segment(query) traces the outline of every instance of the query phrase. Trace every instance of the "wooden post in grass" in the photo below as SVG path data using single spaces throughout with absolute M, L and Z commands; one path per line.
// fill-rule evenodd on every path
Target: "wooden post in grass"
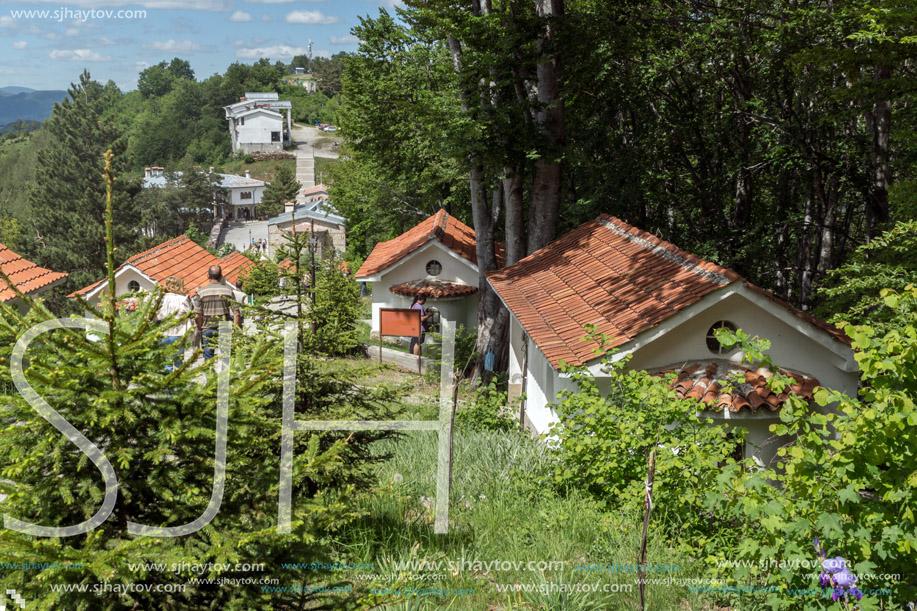
M 639 591 L 640 611 L 645 611 L 645 578 L 646 552 L 648 529 L 649 522 L 652 509 L 652 491 L 655 468 L 656 447 L 654 446 L 649 455 L 648 468 L 648 474 L 646 482 L 645 501 L 645 511 L 640 549 L 638 556 L 639 578 Z

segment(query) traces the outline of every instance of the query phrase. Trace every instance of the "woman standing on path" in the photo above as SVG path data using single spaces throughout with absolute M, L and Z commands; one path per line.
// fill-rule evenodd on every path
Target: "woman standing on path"
M 183 322 L 165 331 L 161 343 L 171 345 L 182 339 L 191 327 L 191 319 L 186 317 L 192 310 L 192 305 L 189 298 L 184 294 L 184 281 L 174 276 L 170 276 L 162 283 L 166 292 L 162 300 L 156 319 L 160 321 L 172 316 L 180 319 L 185 318 Z M 183 351 L 180 347 L 176 352 L 175 358 L 171 364 L 167 366 L 167 371 L 172 371 L 174 367 L 181 367 L 183 360 Z
M 426 321 L 433 316 L 433 313 L 426 313 L 424 306 L 427 298 L 425 294 L 420 294 L 414 297 L 411 307 L 411 309 L 420 310 L 421 318 L 421 333 L 420 338 L 412 338 L 410 348 L 410 353 L 419 356 L 421 353 L 421 344 L 423 344 L 425 339 Z

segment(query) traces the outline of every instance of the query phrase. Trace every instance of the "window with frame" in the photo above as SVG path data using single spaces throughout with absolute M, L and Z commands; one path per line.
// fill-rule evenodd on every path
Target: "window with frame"
M 278 131 L 272 131 L 271 134 L 271 141 L 274 142 L 280 142 L 280 137 L 281 133 Z
M 245 200 L 252 199 L 254 194 L 250 191 L 244 191 L 240 193 L 240 199 Z
M 128 284 L 128 290 L 133 293 L 134 292 L 139 292 L 141 289 L 139 282 L 135 280 L 131 280 Z
M 442 271 L 442 264 L 436 260 L 430 260 L 426 265 L 426 273 L 431 276 L 438 276 Z
M 732 348 L 727 349 L 719 343 L 715 336 L 715 332 L 719 329 L 726 328 L 732 331 L 736 331 L 737 327 L 734 323 L 724 320 L 720 320 L 712 325 L 707 332 L 706 337 L 706 344 L 708 349 L 715 355 L 724 355 L 732 352 L 736 349 Z

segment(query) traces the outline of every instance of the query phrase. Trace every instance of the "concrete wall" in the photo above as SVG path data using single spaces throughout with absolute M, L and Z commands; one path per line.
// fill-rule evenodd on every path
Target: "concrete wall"
M 372 283 L 372 330 L 377 333 L 379 329 L 379 308 L 409 308 L 412 298 L 393 294 L 389 287 L 406 282 L 427 279 L 434 279 L 446 282 L 461 283 L 478 286 L 478 273 L 471 263 L 435 241 L 406 257 L 377 281 Z M 428 299 L 426 307 L 435 307 L 440 310 L 442 316 L 464 326 L 468 329 L 477 328 L 477 309 L 478 297 L 476 293 L 469 296 L 456 299 Z M 427 262 L 436 259 L 442 266 L 442 272 L 434 277 L 426 275 Z
M 256 187 L 237 187 L 229 189 L 229 203 L 234 206 L 256 205 L 261 203 L 263 194 L 267 186 L 258 186 Z M 242 199 L 242 192 L 252 192 L 252 198 L 248 199 Z
M 826 348 L 804 335 L 782 319 L 769 313 L 740 295 L 731 295 L 670 331 L 660 338 L 636 351 L 630 365 L 634 369 L 653 369 L 682 364 L 686 361 L 714 358 L 723 358 L 737 363 L 741 361 L 741 353 L 716 356 L 706 346 L 706 335 L 711 325 L 721 320 L 728 320 L 750 335 L 771 340 L 771 347 L 768 353 L 776 364 L 791 371 L 805 373 L 818 379 L 821 385 L 854 394 L 857 388 L 857 374 L 843 372 L 838 367 L 842 359 Z M 799 320 L 787 311 L 786 317 L 794 323 Z
M 283 150 L 284 121 L 282 116 L 277 117 L 263 113 L 257 113 L 244 117 L 244 125 L 240 124 L 242 117 L 235 118 L 237 134 L 236 140 L 238 148 L 242 148 L 245 153 L 249 153 L 261 151 Z M 276 142 L 272 142 L 272 132 L 278 132 L 280 140 Z

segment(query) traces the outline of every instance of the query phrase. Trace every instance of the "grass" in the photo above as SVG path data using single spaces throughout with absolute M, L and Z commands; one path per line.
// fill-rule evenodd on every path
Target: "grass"
M 326 179 L 330 176 L 331 168 L 338 164 L 339 162 L 338 158 L 315 157 L 315 174 L 316 182 L 319 182 L 321 176 L 321 182 L 327 183 Z
M 450 506 L 450 532 L 444 536 L 432 533 L 437 448 L 435 432 L 411 432 L 394 441 L 380 442 L 379 452 L 392 451 L 393 457 L 378 468 L 379 491 L 359 497 L 358 506 L 367 514 L 336 543 L 342 562 L 373 563 L 373 569 L 355 572 L 381 575 L 374 587 L 429 588 L 475 590 L 472 595 L 416 597 L 386 600 L 378 607 L 396 611 L 450 609 L 457 611 L 566 610 L 628 610 L 637 608 L 638 591 L 632 574 L 576 571 L 575 565 L 633 565 L 639 544 L 639 516 L 612 516 L 605 513 L 590 499 L 576 492 L 565 497 L 551 490 L 547 468 L 551 459 L 544 447 L 524 435 L 456 430 L 454 450 L 453 485 Z M 463 570 L 400 571 L 397 562 L 425 559 L 432 562 L 549 562 L 564 561 L 564 567 L 542 570 L 496 570 L 474 565 Z M 685 586 L 649 585 L 647 589 L 647 609 L 663 611 L 710 608 Z M 682 570 L 667 575 L 679 578 L 691 577 L 688 559 L 650 539 L 648 555 L 649 564 L 677 565 Z M 600 592 L 550 592 L 553 584 L 598 584 Z M 532 584 L 535 591 L 500 592 L 498 585 Z M 603 584 L 610 588 L 631 591 L 601 592 Z M 370 584 L 348 575 L 365 588 Z
M 272 160 L 250 163 L 246 163 L 240 159 L 234 159 L 224 164 L 220 170 L 222 173 L 244 175 L 246 170 L 250 170 L 252 178 L 269 182 L 273 181 L 277 168 L 282 165 L 288 165 L 295 173 L 296 159 Z

